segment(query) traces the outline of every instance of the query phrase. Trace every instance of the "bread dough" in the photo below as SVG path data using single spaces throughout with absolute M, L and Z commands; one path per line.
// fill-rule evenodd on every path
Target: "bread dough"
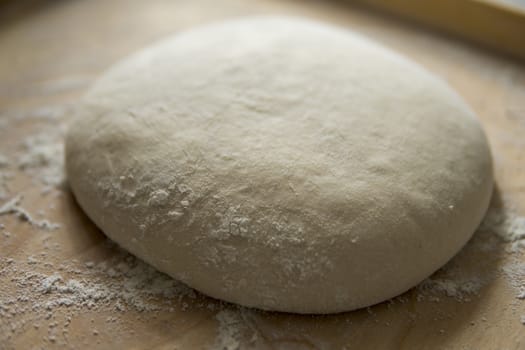
M 209 25 L 178 34 L 129 57 L 106 72 L 87 93 L 68 132 L 66 144 L 67 172 L 75 198 L 92 220 L 114 241 L 155 267 L 209 296 L 262 309 L 304 313 L 329 313 L 347 311 L 377 303 L 408 290 L 446 263 L 469 239 L 485 214 L 493 184 L 490 152 L 483 132 L 473 113 L 447 85 L 411 61 L 352 32 L 306 20 L 275 17 L 259 17 Z

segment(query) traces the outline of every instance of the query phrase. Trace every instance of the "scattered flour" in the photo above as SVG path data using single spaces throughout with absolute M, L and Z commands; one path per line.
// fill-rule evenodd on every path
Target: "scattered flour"
M 493 210 L 489 210 L 480 227 L 480 230 L 485 231 L 490 231 L 494 233 L 506 242 L 510 243 L 508 249 L 512 252 L 517 252 L 524 248 L 525 248 L 525 217 L 512 214 L 512 212 L 508 210 Z
M 505 276 L 510 285 L 513 287 L 516 293 L 516 298 L 520 300 L 525 300 L 525 262 L 516 261 L 506 264 L 502 269 Z
M 8 167 L 10 163 L 8 157 L 2 154 L 0 154 L 0 168 L 4 168 Z
M 79 262 L 63 264 L 44 263 L 48 258 L 46 253 L 40 254 L 41 260 L 33 257 L 32 263 L 0 258 L 0 274 L 10 282 L 8 286 L 0 286 L 0 320 L 8 321 L 17 326 L 9 329 L 8 338 L 45 319 L 52 323 L 58 313 L 65 314 L 70 321 L 81 313 L 100 310 L 123 312 L 130 310 L 138 312 L 168 311 L 172 312 L 184 310 L 183 305 L 191 301 L 195 307 L 210 308 L 209 304 L 216 304 L 220 306 L 220 302 L 209 300 L 187 287 L 116 247 L 112 247 L 117 251 L 112 258 L 98 263 L 89 262 L 90 268 L 83 268 Z M 53 342 L 60 340 L 56 334 L 49 334 L 54 339 L 47 339 Z M 0 333 L 0 342 L 4 336 Z M 0 331 L 6 330 L 0 327 Z
M 480 278 L 476 276 L 467 279 L 455 278 L 440 278 L 430 277 L 423 281 L 417 288 L 424 293 L 427 292 L 443 294 L 449 297 L 455 298 L 456 300 L 461 302 L 470 301 L 470 296 L 478 294 L 481 289 L 486 283 Z M 423 300 L 423 294 L 418 295 L 419 300 Z M 431 300 L 439 301 L 435 298 Z
M 219 323 L 218 331 L 218 335 L 216 339 L 216 348 L 222 350 L 238 350 L 242 347 L 240 342 L 242 333 L 241 331 L 243 323 L 240 317 L 240 312 L 232 310 L 226 309 L 217 313 L 215 317 Z
M 18 168 L 31 176 L 31 178 L 38 181 L 44 185 L 43 191 L 48 192 L 52 189 L 60 186 L 64 180 L 64 173 L 63 169 L 64 155 L 63 136 L 66 130 L 61 123 L 60 125 L 50 128 L 46 128 L 37 134 L 26 137 L 21 144 L 22 152 L 17 161 Z
M 5 116 L 0 113 L 0 118 L 7 126 L 18 122 L 30 120 L 38 131 L 24 137 L 17 149 L 11 151 L 8 155 L 0 154 L 0 201 L 8 198 L 10 193 L 8 183 L 17 175 L 16 170 L 21 171 L 30 177 L 35 184 L 42 185 L 41 192 L 46 193 L 55 188 L 60 188 L 64 181 L 63 161 L 64 157 L 63 140 L 66 124 L 62 122 L 67 108 L 62 106 L 50 106 L 33 110 L 25 111 L 4 112 Z
M 8 189 L 7 184 L 8 180 L 12 179 L 13 175 L 8 169 L 10 165 L 10 162 L 6 155 L 0 154 L 0 200 L 3 200 L 8 197 Z
M 9 214 L 13 214 L 17 216 L 21 220 L 27 222 L 31 225 L 38 228 L 46 230 L 54 230 L 59 228 L 61 224 L 52 223 L 45 219 L 41 220 L 35 220 L 29 213 L 29 212 L 19 205 L 22 199 L 22 196 L 18 195 L 0 206 L 0 216 Z
M 502 246 L 510 254 L 518 253 L 525 244 L 525 217 L 513 214 L 511 210 L 506 209 L 490 208 L 479 228 L 469 243 L 460 254 L 436 273 L 425 280 L 417 287 L 419 292 L 418 300 L 428 299 L 438 301 L 440 295 L 453 298 L 459 302 L 469 302 L 473 296 L 478 295 L 482 288 L 490 282 L 498 271 L 490 271 L 476 262 L 474 268 L 467 269 L 463 262 L 455 263 L 464 253 L 472 252 L 477 255 L 489 252 L 493 253 Z
M 1 171 L 1 168 L 0 170 L 0 200 L 5 200 L 8 196 L 8 189 L 7 184 L 8 180 L 12 178 L 12 174 L 9 172 Z
M 220 350 L 239 350 L 245 348 L 247 344 L 255 345 L 252 347 L 257 349 L 256 345 L 259 339 L 258 335 L 259 333 L 251 320 L 256 311 L 240 306 L 231 306 L 221 309 L 215 316 L 215 318 L 218 322 L 218 332 L 213 348 Z
M 165 275 L 139 260 L 128 254 L 121 252 L 116 257 L 99 263 L 90 269 L 81 269 L 73 264 L 67 265 L 62 264 L 51 274 L 36 271 L 35 267 L 19 268 L 14 271 L 8 268 L 3 268 L 4 273 L 11 274 L 11 281 L 15 283 L 18 290 L 15 297 L 5 299 L 0 301 L 0 316 L 6 317 L 10 314 L 26 311 L 25 305 L 15 302 L 24 300 L 31 311 L 40 310 L 52 311 L 62 306 L 70 306 L 80 310 L 84 308 L 90 309 L 109 308 L 116 309 L 116 304 L 124 305 L 129 308 L 140 311 L 147 311 L 160 310 L 163 304 L 171 304 L 183 298 L 197 299 L 197 295 L 193 290 Z M 11 260 L 10 262 L 2 261 L 7 267 L 18 262 Z M 16 266 L 24 266 L 22 263 Z
M 0 320 L 5 320 L 8 325 L 0 324 L 0 331 L 7 330 L 6 335 L 0 333 L 0 343 L 30 327 L 37 329 L 47 323 L 48 335 L 45 341 L 58 344 L 76 316 L 87 311 L 103 310 L 117 312 L 155 312 L 159 311 L 184 312 L 190 305 L 217 311 L 215 318 L 218 324 L 218 332 L 213 348 L 228 350 L 242 349 L 246 343 L 256 339 L 257 335 L 246 316 L 251 310 L 240 307 L 225 306 L 220 302 L 206 298 L 128 254 L 108 243 L 112 250 L 117 252 L 109 259 L 98 262 L 93 261 L 51 262 L 51 251 L 22 258 L 0 255 L 0 275 L 6 283 L 0 284 Z M 21 205 L 23 196 L 10 193 L 9 182 L 21 173 L 28 175 L 41 190 L 41 194 L 45 195 L 52 190 L 63 191 L 64 172 L 63 167 L 63 141 L 64 129 L 62 121 L 66 108 L 45 107 L 13 119 L 23 122 L 29 118 L 45 124 L 36 133 L 26 137 L 15 152 L 5 155 L 0 153 L 0 204 L 0 215 L 14 215 L 39 229 L 50 231 L 61 226 L 44 218 L 37 220 Z M 516 291 L 516 302 L 525 301 L 525 263 L 519 261 L 519 256 L 525 249 L 525 217 L 517 215 L 506 209 L 490 209 L 468 248 L 481 252 L 492 252 L 501 244 L 511 258 L 502 269 L 502 274 L 511 287 Z M 493 278 L 480 268 L 473 271 L 464 271 L 462 264 L 449 264 L 422 283 L 416 289 L 418 301 L 439 301 L 443 298 L 453 298 L 460 302 L 468 302 L 482 290 Z M 149 205 L 162 206 L 169 196 L 169 192 L 161 190 L 150 194 Z M 0 230 L 6 239 L 17 234 L 0 222 Z M 55 317 L 65 314 L 66 319 L 60 331 Z M 93 336 L 99 336 L 99 330 L 92 328 Z M 525 325 L 525 315 L 519 320 Z M 183 215 L 174 211 L 171 215 Z M 50 242 L 46 247 L 54 247 Z

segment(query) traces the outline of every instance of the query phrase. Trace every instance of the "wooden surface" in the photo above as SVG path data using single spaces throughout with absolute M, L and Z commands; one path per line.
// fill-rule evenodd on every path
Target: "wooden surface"
M 517 6 L 490 0 L 448 0 L 430 1 L 408 0 L 355 0 L 361 3 L 377 9 L 393 13 L 425 25 L 472 41 L 481 45 L 525 60 L 525 9 Z
M 525 349 L 525 327 L 519 320 L 525 313 L 525 303 L 517 299 L 515 289 L 501 271 L 513 260 L 525 261 L 523 255 L 509 254 L 504 244 L 478 232 L 474 238 L 439 276 L 449 273 L 490 276 L 476 293 L 451 298 L 439 291 L 430 295 L 414 289 L 393 300 L 364 310 L 329 316 L 302 316 L 241 309 L 203 297 L 154 297 L 160 309 L 119 308 L 113 299 L 101 307 L 50 306 L 50 310 L 19 307 L 53 295 L 54 291 L 45 289 L 34 292 L 30 284 L 21 283 L 33 269 L 47 277 L 59 272 L 63 278 L 79 275 L 86 284 L 116 286 L 111 277 L 86 273 L 86 263 L 110 262 L 123 255 L 89 221 L 75 204 L 65 185 L 42 193 L 42 183 L 36 180 L 50 165 L 44 162 L 28 170 L 17 165 L 24 152 L 21 142 L 44 130 L 59 130 L 69 117 L 70 107 L 101 72 L 117 60 L 158 38 L 201 23 L 252 14 L 283 14 L 309 17 L 356 30 L 408 56 L 447 80 L 475 110 L 486 129 L 493 150 L 497 186 L 491 207 L 512 206 L 517 213 L 525 214 L 525 66 L 428 33 L 387 18 L 378 17 L 340 2 L 277 0 L 182 0 L 175 1 L 103 0 L 34 2 L 27 6 L 18 5 L 3 10 L 0 26 L 0 152 L 11 160 L 6 168 L 13 176 L 7 179 L 6 197 L 0 204 L 22 193 L 21 205 L 36 218 L 44 218 L 62 225 L 57 230 L 45 230 L 32 226 L 11 214 L 0 216 L 0 221 L 5 227 L 0 232 L 0 349 L 82 348 L 105 349 L 207 349 L 225 345 L 230 349 L 258 348 L 273 349 Z

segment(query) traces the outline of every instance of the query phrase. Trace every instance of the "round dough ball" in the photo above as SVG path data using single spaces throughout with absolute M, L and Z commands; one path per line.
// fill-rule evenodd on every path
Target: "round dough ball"
M 397 295 L 416 285 L 447 262 L 470 238 L 487 209 L 493 183 L 490 152 L 483 132 L 473 113 L 449 87 L 416 64 L 352 32 L 305 20 L 270 17 L 231 21 L 190 30 L 167 39 L 124 60 L 102 76 L 84 97 L 66 138 L 67 170 L 73 194 L 91 219 L 113 240 L 151 265 L 211 297 L 262 309 L 302 313 L 329 313 L 346 311 L 374 304 Z

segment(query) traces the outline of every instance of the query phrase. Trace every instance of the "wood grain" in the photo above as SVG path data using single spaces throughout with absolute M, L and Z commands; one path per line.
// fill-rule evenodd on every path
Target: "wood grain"
M 525 59 L 525 11 L 522 7 L 508 5 L 497 1 L 477 0 L 449 0 L 429 1 L 407 0 L 355 0 L 358 2 L 374 8 L 396 14 L 433 28 L 461 37 L 495 50 L 511 55 L 520 59 Z

